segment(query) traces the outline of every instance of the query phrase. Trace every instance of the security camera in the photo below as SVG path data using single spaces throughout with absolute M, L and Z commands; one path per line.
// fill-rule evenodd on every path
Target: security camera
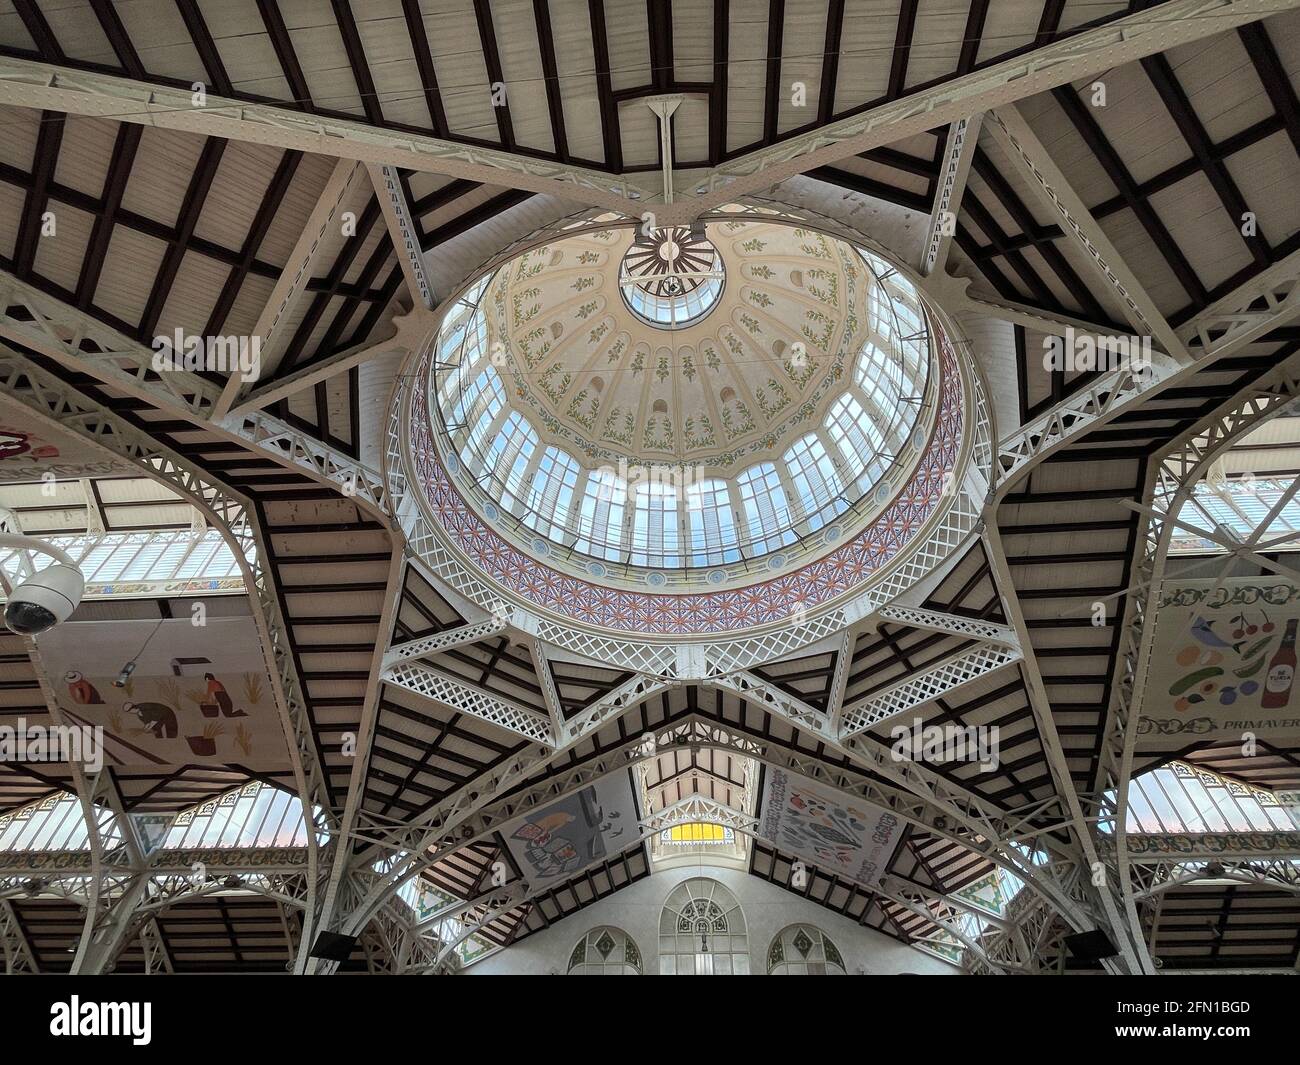
M 78 606 L 84 593 L 84 578 L 73 558 L 59 547 L 16 531 L 18 523 L 11 512 L 0 509 L 0 548 L 17 549 L 26 560 L 24 571 L 31 574 L 9 592 L 4 611 L 4 621 L 11 631 L 26 636 L 35 636 L 66 620 Z M 53 558 L 53 564 L 36 573 L 30 555 L 32 551 Z M 7 577 L 4 586 L 9 587 Z
M 80 571 L 74 566 L 59 562 L 40 571 L 13 589 L 4 610 L 4 620 L 9 629 L 21 635 L 32 636 L 42 633 L 67 619 L 80 603 L 84 590 L 84 579 Z

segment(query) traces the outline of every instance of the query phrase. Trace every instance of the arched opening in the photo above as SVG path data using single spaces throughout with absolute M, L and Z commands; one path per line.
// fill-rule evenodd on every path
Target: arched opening
M 643 971 L 641 954 L 634 940 L 622 929 L 606 926 L 598 926 L 585 933 L 574 946 L 570 954 L 566 975 L 641 975 Z
M 767 954 L 767 971 L 769 975 L 847 975 L 842 955 L 830 939 L 820 928 L 806 924 L 795 924 L 784 929 L 774 937 Z
M 669 896 L 661 913 L 659 943 L 661 975 L 717 975 L 748 974 L 750 970 L 748 938 L 744 915 L 734 895 L 719 882 L 706 878 L 692 878 L 677 886 Z

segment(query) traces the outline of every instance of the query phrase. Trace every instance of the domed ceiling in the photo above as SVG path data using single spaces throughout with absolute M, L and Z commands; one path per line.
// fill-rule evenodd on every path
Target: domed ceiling
M 940 320 L 899 266 L 855 242 L 746 208 L 697 228 L 645 232 L 625 218 L 574 221 L 487 270 L 444 308 L 438 329 L 403 372 L 390 429 L 388 474 L 395 501 L 421 508 L 411 548 L 464 595 L 494 612 L 506 602 L 544 618 L 552 639 L 584 646 L 592 629 L 655 637 L 733 632 L 835 608 L 838 602 L 924 574 L 973 526 L 973 509 L 949 523 L 977 430 L 965 417 L 973 387 Z M 619 644 L 629 656 L 665 653 Z
M 646 232 L 625 227 L 570 236 L 525 253 L 498 273 L 486 292 L 489 343 L 502 342 L 507 363 L 502 369 L 515 390 L 511 401 L 525 409 L 543 441 L 600 461 L 689 463 L 696 468 L 724 473 L 780 446 L 826 411 L 864 335 L 868 316 L 868 270 L 859 255 L 846 244 L 815 232 L 769 223 L 736 221 L 708 226 L 707 238 L 692 241 L 686 229 Z M 683 301 L 703 290 L 705 310 L 695 321 L 675 326 L 646 322 L 629 303 L 643 292 L 634 280 L 649 263 L 651 283 L 682 277 Z M 709 272 L 713 248 L 725 269 L 717 280 L 692 276 Z

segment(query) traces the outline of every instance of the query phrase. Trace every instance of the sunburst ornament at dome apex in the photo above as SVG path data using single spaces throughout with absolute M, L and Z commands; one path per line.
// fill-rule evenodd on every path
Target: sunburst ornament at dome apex
M 740 220 L 709 224 L 705 241 L 694 240 L 695 249 L 715 248 L 726 278 L 710 311 L 697 319 L 669 330 L 640 319 L 619 291 L 625 264 L 646 239 L 632 226 L 566 236 L 523 254 L 499 271 L 484 293 L 490 345 L 500 343 L 511 406 L 525 410 L 540 437 L 586 459 L 609 462 L 688 464 L 704 471 L 726 471 L 780 449 L 825 414 L 868 332 L 870 273 L 853 248 L 821 233 L 768 223 Z M 693 245 L 686 235 L 676 254 Z M 691 254 L 684 267 L 705 257 Z

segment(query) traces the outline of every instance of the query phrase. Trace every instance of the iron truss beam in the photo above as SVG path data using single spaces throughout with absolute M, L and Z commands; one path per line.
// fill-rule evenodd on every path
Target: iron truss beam
M 651 201 L 658 192 L 621 176 L 496 149 L 446 141 L 433 136 L 384 129 L 359 121 L 322 117 L 280 106 L 243 102 L 208 93 L 202 106 L 195 106 L 192 91 L 6 56 L 0 60 L 0 103 L 127 122 L 389 166 L 442 174 L 460 179 L 547 194 L 625 214 L 639 215 L 639 203 Z
M 953 655 L 901 681 L 845 707 L 840 734 L 841 741 L 868 730 L 885 721 L 916 710 L 991 673 L 1021 661 L 1024 657 L 1019 648 L 1002 643 L 982 642 L 976 646 Z
M 1112 847 L 1105 856 L 1110 886 L 1122 899 L 1131 935 L 1138 948 L 1143 971 L 1154 972 L 1133 888 L 1127 816 L 1140 713 L 1155 632 L 1154 617 L 1176 516 L 1216 457 L 1238 440 L 1291 405 L 1300 395 L 1300 355 L 1292 356 L 1176 440 L 1153 466 L 1144 494 L 1151 507 L 1141 517 L 1133 569 L 1120 628 L 1119 655 L 1103 730 L 1096 793 L 1090 797 L 1098 813 L 1098 835 L 1109 835 Z
M 1300 5 L 1300 0 L 1172 0 L 920 91 L 726 162 L 703 174 L 682 174 L 678 187 L 696 193 L 665 209 L 661 224 L 685 221 L 701 212 L 756 192 L 791 177 L 985 111 L 1008 104 L 1184 44 L 1228 31 Z
M 550 194 L 635 217 L 647 203 L 655 203 L 659 224 L 684 224 L 702 213 L 802 173 L 1137 60 L 1295 8 L 1300 0 L 1172 0 L 1156 8 L 1146 9 L 814 129 L 703 171 L 684 171 L 673 180 L 680 192 L 666 205 L 662 183 L 644 187 L 622 176 L 491 148 L 448 142 L 432 136 L 383 129 L 358 120 L 328 119 L 279 106 L 241 102 L 211 95 L 197 108 L 190 92 L 130 79 L 7 57 L 0 61 L 0 103 L 131 122 L 453 176 L 463 179 Z
M 203 429 L 240 444 L 291 469 L 350 496 L 387 526 L 390 521 L 385 505 L 385 487 L 379 473 L 311 436 L 261 411 L 255 410 L 212 421 L 222 389 L 196 374 L 179 371 L 153 372 L 153 351 L 77 309 L 0 270 L 0 337 L 39 353 Z
M 287 324 L 291 319 L 293 310 L 306 290 L 320 255 L 329 244 L 327 236 L 332 227 L 336 226 L 345 206 L 356 201 L 364 185 L 358 165 L 352 160 L 338 160 L 335 165 L 250 334 L 260 338 L 260 353 L 263 365 L 276 366 L 286 343 Z M 213 405 L 211 416 L 214 421 L 224 418 L 246 388 L 239 375 L 231 374 Z
M 33 951 L 9 899 L 0 897 L 0 945 L 3 949 L 4 974 L 39 973 L 40 969 Z
M 410 661 L 404 661 L 385 669 L 381 674 L 381 681 L 414 693 L 457 712 L 482 720 L 538 744 L 554 746 L 556 741 L 550 716 L 524 707 L 454 678 L 438 670 Z
M 1014 630 L 1007 626 L 972 618 L 921 608 L 892 605 L 878 611 L 876 617 L 882 620 L 914 628 L 1001 644 L 1019 649 L 1020 641 Z
M 126 459 L 191 502 L 229 542 L 256 607 L 253 611 L 286 741 L 297 794 L 313 825 L 308 852 L 309 874 L 314 881 L 318 861 L 316 830 L 338 830 L 330 799 L 281 610 L 275 578 L 267 566 L 268 551 L 250 501 L 66 384 L 0 343 L 0 384 L 9 398 L 23 404 L 37 421 L 49 424 Z
M 1057 214 L 1067 235 L 1083 252 L 1099 277 L 1107 284 L 1137 334 L 1148 337 L 1180 365 L 1191 361 L 1181 341 L 1064 176 L 1013 104 L 990 113 L 986 127 L 1042 203 Z
M 565 732 L 557 738 L 550 735 L 550 718 L 546 718 L 546 742 L 532 741 L 410 822 L 398 825 L 372 817 L 368 811 L 359 808 L 349 838 L 359 845 L 339 879 L 332 906 L 321 922 L 348 935 L 359 935 L 403 885 L 465 842 L 471 832 L 466 823 L 479 811 L 506 794 L 647 699 L 672 687 L 674 683 L 638 674 L 602 697 L 565 723 Z M 317 971 L 333 971 L 329 965 L 319 965 Z
M 921 276 L 943 273 L 949 250 L 956 232 L 956 220 L 968 177 L 984 113 L 978 112 L 971 116 L 960 118 L 950 125 L 944 151 L 944 159 L 940 173 L 921 263 Z
M 1029 470 L 1063 446 L 1151 398 L 1163 390 L 1182 383 L 1210 365 L 1262 339 L 1300 315 L 1300 252 L 1295 252 L 1249 280 L 1177 329 L 1194 361 L 1185 367 L 1159 357 L 1145 374 L 1124 367 L 1097 377 L 1092 383 L 1025 424 L 1002 435 L 998 449 L 996 494 L 1000 498 Z
M 831 732 L 828 724 L 788 705 L 789 696 L 754 676 L 729 674 L 707 680 L 707 685 L 745 699 L 780 717 L 873 776 L 871 785 L 862 797 L 936 833 L 960 832 L 959 842 L 1011 871 L 1041 894 L 1076 928 L 1094 927 L 1089 901 L 1072 874 L 1081 864 L 1077 849 L 1062 845 L 1051 834 L 1068 826 L 1055 820 L 1062 815 L 1069 817 L 1068 802 L 1057 794 L 1014 811 L 1005 810 L 929 769 L 915 760 L 897 757 L 889 745 L 846 726 L 837 734 Z M 1037 850 L 1042 860 L 1032 861 L 1027 855 Z M 995 653 L 1011 653 L 1008 648 L 997 647 Z

